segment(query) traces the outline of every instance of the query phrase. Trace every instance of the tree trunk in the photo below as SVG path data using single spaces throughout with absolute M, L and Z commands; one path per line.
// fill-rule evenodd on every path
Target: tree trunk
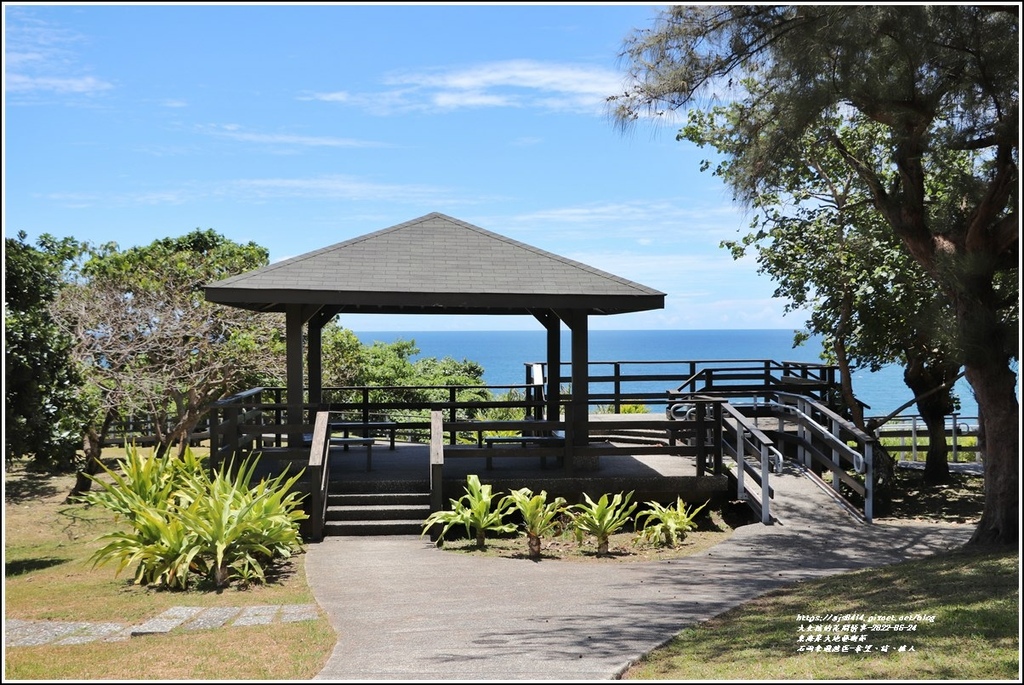
M 528 534 L 528 546 L 529 558 L 533 560 L 541 559 L 541 539 L 539 536 Z
M 87 427 L 83 439 L 83 450 L 85 454 L 85 465 L 76 473 L 76 482 L 64 502 L 69 502 L 89 491 L 92 483 L 90 476 L 94 476 L 102 471 L 102 463 L 101 458 L 104 441 L 109 429 L 116 417 L 116 412 L 109 409 L 105 416 L 102 426 L 98 429 L 92 426 Z
M 978 527 L 970 540 L 972 544 L 1018 545 L 1019 523 L 1020 405 L 1015 391 L 1017 375 L 1010 366 L 1011 352 L 1015 347 L 1011 339 L 1016 333 L 1003 322 L 990 276 L 972 274 L 966 281 L 964 292 L 956 303 L 958 326 L 963 346 L 965 371 L 977 401 L 985 439 L 985 494 L 983 512 Z
M 843 401 L 849 412 L 850 419 L 858 428 L 865 429 L 865 422 L 863 408 L 854 395 L 852 384 L 852 374 L 846 352 L 845 342 L 837 338 L 833 342 L 833 347 L 840 373 L 840 385 Z
M 1019 402 L 1014 391 L 1015 374 L 1006 366 L 992 368 L 967 366 L 967 377 L 974 389 L 985 438 L 984 466 L 985 480 L 984 486 L 985 496 L 982 517 L 970 541 L 971 544 L 990 544 L 1013 545 L 1019 544 L 1019 432 Z
M 926 425 L 929 442 L 924 473 L 924 482 L 932 486 L 950 482 L 950 474 L 948 464 L 948 447 L 946 441 L 945 417 L 953 411 L 953 406 L 950 387 L 959 370 L 959 365 L 954 363 L 930 363 L 924 359 L 914 357 L 908 353 L 906 366 L 904 372 L 904 380 L 916 397 L 918 411 Z M 939 386 L 946 389 L 936 391 Z
M 895 461 L 886 448 L 879 442 L 875 441 L 872 446 L 874 487 L 873 494 L 873 517 L 882 517 L 889 516 L 892 512 L 892 499 L 897 487 Z

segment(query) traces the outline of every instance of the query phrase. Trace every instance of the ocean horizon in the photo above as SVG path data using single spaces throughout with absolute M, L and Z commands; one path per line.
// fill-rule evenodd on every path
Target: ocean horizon
M 813 337 L 799 347 L 793 347 L 795 329 L 743 329 L 623 330 L 589 330 L 589 355 L 591 362 L 691 361 L 764 360 L 821 363 L 821 338 Z M 526 368 L 529 363 L 546 361 L 546 331 L 538 330 L 353 331 L 363 345 L 375 342 L 392 343 L 400 340 L 413 341 L 419 351 L 412 359 L 431 357 L 474 361 L 483 367 L 485 384 L 493 386 L 521 385 L 526 381 Z M 875 372 L 864 369 L 853 373 L 854 394 L 869 407 L 866 411 L 868 416 L 885 416 L 912 399 L 913 395 L 902 379 L 902 366 L 892 365 Z M 962 378 L 955 387 L 961 406 L 958 416 L 968 418 L 977 417 L 977 406 L 968 383 Z M 570 333 L 562 330 L 562 361 L 569 359 Z M 913 416 L 918 410 L 912 405 L 900 414 Z M 642 365 L 632 369 L 642 374 Z

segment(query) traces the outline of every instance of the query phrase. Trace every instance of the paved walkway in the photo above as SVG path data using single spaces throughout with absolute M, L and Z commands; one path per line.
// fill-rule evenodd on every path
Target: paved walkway
M 614 678 L 634 661 L 684 629 L 787 583 L 928 555 L 958 547 L 969 539 L 974 526 L 857 523 L 830 500 L 827 494 L 790 466 L 784 474 L 773 476 L 775 524 L 740 527 L 729 540 L 702 554 L 670 561 L 588 563 L 476 557 L 451 554 L 418 537 L 330 538 L 308 548 L 306 566 L 313 593 L 338 633 L 338 641 L 318 680 L 593 680 Z

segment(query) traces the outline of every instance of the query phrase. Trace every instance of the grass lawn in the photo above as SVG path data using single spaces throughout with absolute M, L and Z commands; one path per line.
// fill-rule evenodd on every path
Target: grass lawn
M 703 680 L 1020 680 L 1020 550 L 965 548 L 948 554 L 799 583 L 767 594 L 683 632 L 623 673 L 623 679 L 696 681 Z M 894 499 L 891 519 L 976 523 L 983 504 L 981 477 L 957 473 L 945 487 L 925 487 L 920 471 L 904 470 L 899 475 L 901 494 Z M 864 615 L 866 642 L 847 642 L 847 652 L 825 652 L 826 642 L 815 642 L 812 652 L 800 635 L 819 635 L 799 630 L 809 624 L 799 616 Z M 915 631 L 871 630 L 871 616 L 895 616 L 896 620 L 878 622 L 878 626 L 916 625 Z M 856 653 L 856 644 L 873 645 L 871 651 Z
M 727 680 L 1020 680 L 1019 556 L 1016 550 L 959 551 L 930 558 L 804 582 L 770 593 L 684 631 L 628 670 L 623 679 Z M 831 643 L 801 643 L 801 637 L 834 634 L 802 632 L 801 628 L 812 624 L 799 616 L 857 615 L 835 625 L 866 622 L 866 642 L 847 642 L 848 652 L 807 651 L 808 646 L 824 648 Z M 876 625 L 915 625 L 913 631 L 872 630 L 871 616 L 895 616 Z M 871 652 L 855 652 L 857 645 L 872 645 Z
M 64 501 L 74 482 L 73 476 L 50 477 L 28 471 L 21 464 L 5 465 L 4 553 L 5 577 L 5 619 L 105 622 L 136 624 L 155 617 L 172 606 L 247 606 L 316 603 L 306 581 L 303 555 L 297 555 L 264 585 L 244 590 L 229 588 L 222 592 L 156 591 L 131 585 L 133 567 L 115 578 L 116 564 L 94 568 L 86 561 L 99 544 L 94 540 L 118 526 L 107 511 Z M 315 620 L 214 630 L 186 631 L 179 628 L 166 635 L 136 637 L 127 642 L 94 642 L 78 645 L 5 648 L 4 680 L 305 680 L 321 671 L 337 639 L 325 615 Z

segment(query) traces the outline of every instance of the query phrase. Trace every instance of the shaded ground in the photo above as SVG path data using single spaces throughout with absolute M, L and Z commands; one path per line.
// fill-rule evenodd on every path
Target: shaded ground
M 975 523 L 980 519 L 984 501 L 984 476 L 965 473 L 952 473 L 950 482 L 946 485 L 932 486 L 925 485 L 923 481 L 923 471 L 914 469 L 897 469 L 897 486 L 892 501 L 892 513 L 884 519 L 917 520 L 950 523 Z

